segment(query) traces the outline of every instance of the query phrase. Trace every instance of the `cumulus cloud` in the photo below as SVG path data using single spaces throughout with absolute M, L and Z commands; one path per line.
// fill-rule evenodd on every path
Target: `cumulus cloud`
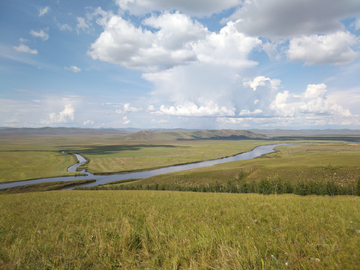
M 131 123 L 130 119 L 129 121 L 127 117 L 128 116 L 124 116 L 122 119 L 122 124 L 126 125 Z
M 179 10 L 193 16 L 209 16 L 214 13 L 218 13 L 222 11 L 242 4 L 243 0 L 224 0 L 220 1 L 216 0 L 196 1 L 170 0 L 115 0 L 119 7 L 124 11 L 128 11 L 132 14 L 138 15 L 142 15 L 156 11 Z
M 294 61 L 304 61 L 306 65 L 319 65 L 326 64 L 343 65 L 348 64 L 354 60 L 358 54 L 351 49 L 351 46 L 360 43 L 357 37 L 348 32 L 337 32 L 329 35 L 318 35 L 304 36 L 291 39 L 288 51 L 286 53 L 288 59 Z
M 257 109 L 252 112 L 249 110 L 241 110 L 239 114 L 241 116 L 246 116 L 259 114 L 263 112 L 261 109 Z
M 278 93 L 275 98 L 273 102 L 270 104 L 270 108 L 275 111 L 277 115 L 284 116 L 293 116 L 295 112 L 295 108 L 290 106 L 291 105 L 287 104 L 288 101 L 290 97 L 289 92 L 290 91 L 285 91 L 282 93 Z
M 188 16 L 178 13 L 172 14 L 166 13 L 156 17 L 151 17 L 143 21 L 143 25 L 150 26 L 159 30 L 154 33 L 141 27 L 136 27 L 131 23 L 118 16 L 114 15 L 110 17 L 104 26 L 104 31 L 96 41 L 92 45 L 88 53 L 92 58 L 124 66 L 128 68 L 146 71 L 155 71 L 163 69 L 169 69 L 176 65 L 185 64 L 196 60 L 196 55 L 192 47 L 191 42 L 204 36 L 207 30 L 200 24 L 191 20 Z
M 235 108 L 231 108 L 229 109 L 224 106 L 220 107 L 216 104 L 214 102 L 210 101 L 206 106 L 198 106 L 195 104 L 191 102 L 187 102 L 186 104 L 177 106 L 169 106 L 161 105 L 161 106 L 158 111 L 153 112 L 154 114 L 163 115 L 167 115 L 188 116 L 212 116 L 216 115 L 223 116 L 233 116 L 235 115 L 234 110 L 235 112 Z
M 33 30 L 31 30 L 30 33 L 32 35 L 35 37 L 39 37 L 40 38 L 44 41 L 48 40 L 49 38 L 48 32 L 47 34 L 44 30 L 41 30 L 37 32 Z
M 277 90 L 281 82 L 279 79 L 273 79 L 267 78 L 263 76 L 259 76 L 255 78 L 253 79 L 255 80 L 245 82 L 242 84 L 246 87 L 247 86 L 251 87 L 255 92 L 257 88 L 259 86 L 264 86 L 268 83 L 271 89 L 273 90 Z
M 234 26 L 234 22 L 229 22 L 226 26 L 221 29 L 219 33 L 212 32 L 208 32 L 206 39 L 202 39 L 192 45 L 199 61 L 200 62 L 208 64 L 213 64 L 237 68 L 241 68 L 255 66 L 257 63 L 248 59 L 249 53 L 263 43 L 257 38 L 249 37 L 237 31 Z
M 127 103 L 123 105 L 123 110 L 119 109 L 115 111 L 116 113 L 121 114 L 129 113 L 133 112 L 137 112 L 142 111 L 142 108 L 139 108 L 133 107 L 129 104 L 131 103 Z
M 65 70 L 69 70 L 75 73 L 79 72 L 82 70 L 76 66 L 72 66 L 70 67 L 64 67 Z
M 75 119 L 74 111 L 75 113 L 75 111 L 71 104 L 66 104 L 64 110 L 62 111 L 58 114 L 54 113 L 50 113 L 49 116 L 50 119 L 48 120 L 41 120 L 42 125 L 43 124 L 60 123 L 70 123 L 74 121 Z
M 91 120 L 87 120 L 85 121 L 84 121 L 83 125 L 93 125 L 94 123 L 95 122 Z
M 31 49 L 27 46 L 23 44 L 18 45 L 20 46 L 15 46 L 13 47 L 16 51 L 21 52 L 32 54 L 38 54 L 38 51 L 35 49 Z
M 138 112 L 142 110 L 141 108 L 137 108 L 133 107 L 130 106 L 130 103 L 126 103 L 123 108 L 124 110 L 124 112 Z
M 348 109 L 345 109 L 341 106 L 334 102 L 329 101 L 326 94 L 327 90 L 327 86 L 324 84 L 309 84 L 305 92 L 300 95 L 293 95 L 286 91 L 277 93 L 275 98 L 270 105 L 270 107 L 275 113 L 275 115 L 285 117 L 291 117 L 295 116 L 300 117 L 304 117 L 307 119 L 311 119 L 311 117 L 323 116 L 342 117 L 348 117 L 353 116 Z
M 302 35 L 308 35 L 320 33 L 328 33 L 341 30 L 344 28 L 341 20 L 350 15 L 360 14 L 360 2 L 356 0 L 337 1 L 321 0 L 308 1 L 300 0 L 274 0 L 270 1 L 264 0 L 246 0 L 238 10 L 228 18 L 221 21 L 224 23 L 230 20 L 234 21 L 238 20 L 236 27 L 242 33 L 252 36 L 260 36 L 270 38 L 287 38 Z
M 328 101 L 326 96 L 327 88 L 326 84 L 308 84 L 306 91 L 302 95 L 302 103 L 299 109 L 302 113 L 321 114 L 332 114 L 344 116 L 351 116 L 350 111 L 335 103 Z
M 48 7 L 43 7 L 45 8 L 40 8 L 39 11 L 39 17 L 43 16 L 49 12 L 50 10 L 50 8 Z

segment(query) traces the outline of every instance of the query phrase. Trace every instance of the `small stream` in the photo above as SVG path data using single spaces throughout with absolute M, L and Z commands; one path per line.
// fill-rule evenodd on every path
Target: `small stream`
M 145 178 L 161 174 L 188 170 L 196 168 L 211 166 L 218 164 L 235 161 L 242 160 L 252 159 L 261 155 L 273 152 L 275 147 L 286 145 L 289 144 L 277 144 L 273 145 L 265 145 L 259 146 L 248 152 L 242 153 L 234 156 L 218 159 L 187 164 L 171 166 L 153 170 L 106 175 L 94 175 L 84 170 L 81 172 L 86 174 L 86 176 L 66 176 L 62 177 L 46 178 L 24 181 L 15 182 L 0 184 L 0 189 L 25 185 L 55 181 L 68 181 L 92 179 L 96 179 L 96 182 L 91 183 L 81 186 L 84 187 L 94 186 L 120 180 L 134 178 L 138 179 Z M 75 154 L 79 162 L 69 167 L 67 171 L 75 172 L 77 167 L 86 162 L 85 158 L 79 154 Z

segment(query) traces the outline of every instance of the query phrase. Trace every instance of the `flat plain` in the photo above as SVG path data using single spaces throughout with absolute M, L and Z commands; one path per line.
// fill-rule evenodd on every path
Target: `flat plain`
M 120 140 L 122 136 L 116 135 L 42 135 L 38 136 L 0 136 L 0 168 L 1 172 L 0 182 L 18 181 L 22 180 L 80 174 L 66 171 L 68 167 L 76 163 L 76 158 L 70 153 L 79 153 L 88 159 L 87 170 L 92 173 L 110 173 L 150 169 L 225 157 L 248 151 L 259 145 L 274 143 L 267 140 L 222 140 L 160 141 L 130 141 Z
M 175 186 L 182 187 L 191 187 L 208 186 L 216 184 L 226 186 L 229 182 L 235 185 L 242 183 L 258 182 L 264 179 L 277 181 L 294 183 L 299 181 L 328 182 L 334 182 L 335 184 L 345 186 L 350 185 L 354 186 L 360 177 L 360 144 L 356 143 L 339 142 L 323 143 L 302 144 L 281 146 L 275 148 L 275 152 L 250 160 L 237 161 L 220 164 L 212 166 L 154 176 L 125 184 L 131 185 L 135 187 L 140 186 L 142 187 L 158 185 L 166 189 L 171 189 Z

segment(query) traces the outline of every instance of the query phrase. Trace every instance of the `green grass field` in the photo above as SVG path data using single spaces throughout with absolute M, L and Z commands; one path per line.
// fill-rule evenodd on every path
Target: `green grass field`
M 7 269 L 263 269 L 357 269 L 360 264 L 360 196 L 339 196 L 332 198 L 328 196 L 309 196 L 303 197 L 294 195 L 268 196 L 248 194 L 197 193 L 157 191 L 53 191 L 49 192 L 4 195 L 0 197 L 0 269 Z
M 66 169 L 77 161 L 75 157 L 66 153 L 80 153 L 91 161 L 86 165 L 88 170 L 93 173 L 109 173 L 150 169 L 185 163 L 214 159 L 233 155 L 250 150 L 259 145 L 266 144 L 273 142 L 259 140 L 215 141 L 173 141 L 169 142 L 143 141 L 121 141 L 119 135 L 69 135 L 65 136 L 55 135 L 51 136 L 0 136 L 0 182 L 6 182 L 69 175 L 75 175 Z
M 161 142 L 128 142 L 124 141 L 116 145 L 105 145 L 84 147 L 80 152 L 90 161 L 87 168 L 91 173 L 101 173 L 122 172 L 138 170 L 145 170 L 174 165 L 201 161 L 220 158 L 233 155 L 251 150 L 255 147 L 260 145 L 272 143 L 268 141 L 254 140 L 240 140 L 236 141 L 183 141 Z
M 307 181 L 317 181 L 321 182 L 330 181 L 340 185 L 354 185 L 360 176 L 360 144 L 349 143 L 338 143 L 327 144 L 306 144 L 282 146 L 276 148 L 276 152 L 268 154 L 256 159 L 231 162 L 213 166 L 154 176 L 134 182 L 131 185 L 135 186 L 140 185 L 144 187 L 148 185 L 171 186 L 169 185 L 192 186 L 210 185 L 216 183 L 222 185 L 226 185 L 229 181 L 236 184 L 240 181 L 250 182 L 253 181 L 257 182 L 263 179 L 278 179 L 289 182 L 294 182 L 302 180 Z

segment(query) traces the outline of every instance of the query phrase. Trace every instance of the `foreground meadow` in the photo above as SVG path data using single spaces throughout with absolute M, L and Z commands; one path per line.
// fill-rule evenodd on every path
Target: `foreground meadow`
M 53 191 L 49 192 L 5 195 L 0 195 L 0 269 L 178 269 L 357 269 L 360 264 L 360 197 L 354 196 L 308 196 L 304 197 L 293 195 L 267 196 L 251 194 L 195 193 L 158 191 Z
M 234 141 L 228 140 L 220 141 L 203 140 L 195 141 L 122 141 L 120 135 L 68 135 L 64 136 L 58 135 L 43 135 L 39 136 L 0 136 L 0 182 L 6 182 L 69 175 L 74 175 L 74 172 L 67 172 L 67 168 L 77 162 L 76 158 L 69 154 L 78 153 L 86 157 L 89 161 L 85 166 L 87 170 L 93 173 L 109 173 L 151 169 L 178 164 L 194 162 L 225 157 L 252 150 L 256 146 L 273 143 L 265 140 L 240 140 Z

